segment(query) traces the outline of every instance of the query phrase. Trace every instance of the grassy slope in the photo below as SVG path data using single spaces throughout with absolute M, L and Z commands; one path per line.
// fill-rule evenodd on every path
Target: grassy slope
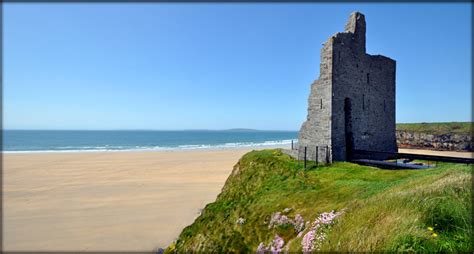
M 406 124 L 401 123 L 396 125 L 396 129 L 400 131 L 421 132 L 431 134 L 436 134 L 440 135 L 445 134 L 471 134 L 472 122 L 445 122 L 443 123 L 404 123 Z
M 290 245 L 290 251 L 301 251 L 301 241 L 292 230 L 268 229 L 267 223 L 272 213 L 282 210 L 287 207 L 294 209 L 288 214 L 292 217 L 299 212 L 306 220 L 314 220 L 320 212 L 347 208 L 345 213 L 330 230 L 321 250 L 342 251 L 406 250 L 427 251 L 469 251 L 472 233 L 471 220 L 471 171 L 469 166 L 457 164 L 438 164 L 438 169 L 420 170 L 384 170 L 342 162 L 302 171 L 300 164 L 278 150 L 253 151 L 245 155 L 234 168 L 217 200 L 206 206 L 203 212 L 194 223 L 183 230 L 177 242 L 168 248 L 168 252 L 179 251 L 254 252 L 260 242 L 268 243 L 277 233 L 285 239 L 285 246 Z M 236 221 L 240 216 L 247 221 L 242 225 L 238 225 Z M 430 225 L 439 236 L 433 237 L 431 232 L 427 230 Z

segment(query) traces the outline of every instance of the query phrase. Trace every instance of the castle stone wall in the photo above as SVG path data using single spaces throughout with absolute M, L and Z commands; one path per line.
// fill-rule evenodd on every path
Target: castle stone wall
M 345 32 L 336 34 L 328 39 L 321 51 L 321 73 L 319 79 L 312 84 L 309 98 L 308 115 L 307 120 L 303 124 L 299 134 L 299 153 L 303 152 L 303 148 L 307 147 L 308 158 L 314 160 L 315 146 L 327 146 L 331 148 L 329 160 L 346 160 L 346 149 L 357 149 L 396 152 L 397 148 L 395 133 L 395 61 L 386 57 L 377 55 L 373 56 L 366 53 L 365 38 L 366 27 L 364 15 L 357 12 L 350 15 Z
M 316 156 L 316 146 L 327 147 L 331 147 L 331 127 L 332 105 L 332 99 L 331 95 L 332 91 L 332 60 L 333 56 L 332 47 L 332 37 L 323 46 L 321 51 L 320 72 L 319 79 L 314 82 L 311 86 L 310 95 L 308 101 L 308 111 L 307 120 L 303 123 L 300 131 L 298 144 L 300 148 L 298 157 L 303 158 L 304 147 L 307 146 L 307 157 L 312 160 L 314 160 Z

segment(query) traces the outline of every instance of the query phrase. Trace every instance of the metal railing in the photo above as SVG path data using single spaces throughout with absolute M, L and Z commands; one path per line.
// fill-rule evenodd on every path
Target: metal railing
M 291 143 L 291 150 L 298 150 L 298 140 L 293 140 L 292 138 Z
M 292 140 L 291 145 L 291 150 L 297 151 L 297 160 L 302 161 L 305 169 L 309 166 L 317 166 L 320 164 L 327 164 L 332 162 L 331 157 L 332 150 L 330 146 L 326 145 L 327 146 L 299 146 L 298 141 Z

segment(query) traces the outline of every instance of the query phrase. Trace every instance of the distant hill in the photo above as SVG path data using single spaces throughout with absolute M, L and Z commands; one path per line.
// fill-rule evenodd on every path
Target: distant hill
M 235 131 L 244 132 L 248 132 L 263 131 L 261 130 L 251 129 L 243 128 L 234 128 L 230 129 L 222 130 L 224 131 Z
M 439 135 L 448 134 L 465 134 L 470 135 L 471 133 L 473 122 L 442 122 L 440 123 L 400 123 L 396 125 L 396 130 L 399 131 L 417 132 L 422 133 Z

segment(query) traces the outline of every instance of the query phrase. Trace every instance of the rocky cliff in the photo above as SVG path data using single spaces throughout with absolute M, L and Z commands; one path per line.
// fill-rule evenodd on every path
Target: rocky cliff
M 472 135 L 467 134 L 460 134 L 458 133 L 454 134 L 450 133 L 444 134 L 432 134 L 420 132 L 407 131 L 403 131 L 397 130 L 396 132 L 397 144 L 399 148 L 417 148 L 437 150 L 450 151 L 473 151 Z

